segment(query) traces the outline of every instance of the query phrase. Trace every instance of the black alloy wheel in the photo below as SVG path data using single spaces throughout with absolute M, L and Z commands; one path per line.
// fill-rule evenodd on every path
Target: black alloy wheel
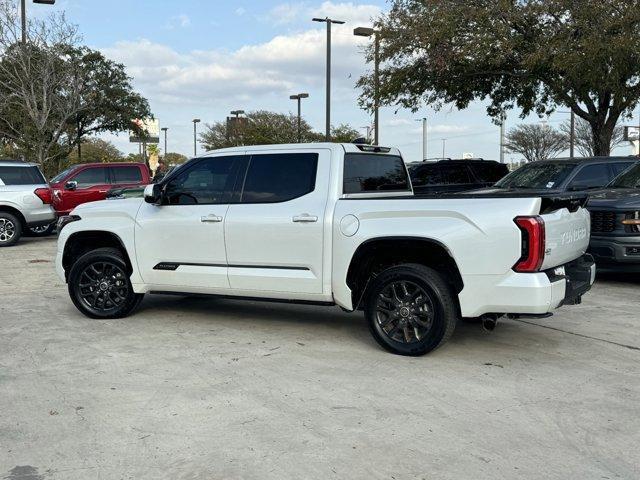
M 141 302 L 143 295 L 134 293 L 127 271 L 127 266 L 120 251 L 112 248 L 103 248 L 88 252 L 77 260 L 72 266 L 69 277 L 69 293 L 74 304 L 84 314 L 92 318 L 121 318 L 127 316 Z
M 451 336 L 459 318 L 459 309 L 455 294 L 443 274 L 429 267 L 418 264 L 403 264 L 388 268 L 372 279 L 365 293 L 365 316 L 374 339 L 384 348 L 396 354 L 416 356 L 425 354 L 444 344 Z

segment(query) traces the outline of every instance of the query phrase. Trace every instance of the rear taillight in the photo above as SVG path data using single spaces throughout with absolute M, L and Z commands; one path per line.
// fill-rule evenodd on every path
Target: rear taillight
M 34 194 L 40 198 L 44 204 L 51 204 L 52 202 L 52 196 L 51 189 L 49 188 L 39 188 L 34 191 Z
M 539 271 L 544 261 L 545 249 L 545 227 L 544 220 L 539 216 L 524 216 L 520 217 L 516 217 L 514 221 L 520 230 L 522 235 L 521 246 L 521 259 L 514 265 L 513 270 L 523 273 Z

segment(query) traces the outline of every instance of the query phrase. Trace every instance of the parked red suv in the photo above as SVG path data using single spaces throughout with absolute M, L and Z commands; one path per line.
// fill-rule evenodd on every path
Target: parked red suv
M 69 168 L 52 179 L 50 185 L 53 192 L 53 205 L 58 216 L 66 215 L 80 204 L 105 199 L 108 191 L 113 188 L 121 188 L 141 186 L 151 183 L 149 171 L 145 164 L 137 163 L 95 163 L 93 164 L 80 164 Z

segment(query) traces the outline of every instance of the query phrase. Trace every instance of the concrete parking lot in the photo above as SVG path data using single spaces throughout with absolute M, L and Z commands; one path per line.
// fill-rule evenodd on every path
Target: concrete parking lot
M 383 352 L 369 335 L 361 315 L 344 313 L 340 309 L 215 299 L 149 296 L 134 317 L 115 321 L 92 321 L 78 314 L 53 270 L 55 239 L 26 239 L 14 248 L 0 249 L 0 478 L 13 480 L 86 479 L 449 479 L 640 479 L 640 276 L 602 277 L 581 306 L 562 308 L 554 317 L 542 320 L 502 321 L 494 333 L 485 333 L 478 324 L 461 324 L 448 345 L 423 358 L 404 358 Z

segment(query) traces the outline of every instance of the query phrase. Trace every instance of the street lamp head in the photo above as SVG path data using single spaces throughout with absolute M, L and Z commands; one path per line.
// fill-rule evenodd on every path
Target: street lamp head
M 162 131 L 164 132 L 168 131 L 168 127 L 162 127 L 161 130 Z
M 369 37 L 373 35 L 374 35 L 375 32 L 373 28 L 365 27 L 356 27 L 353 32 L 355 36 Z
M 54 5 L 56 0 L 33 0 L 33 3 L 38 4 Z
M 312 21 L 317 22 L 329 23 L 336 24 L 345 24 L 345 22 L 340 20 L 334 20 L 327 17 L 325 18 L 313 18 Z
M 243 114 L 246 112 L 243 110 L 233 110 L 235 111 L 231 111 L 230 114 L 238 116 Z
M 298 100 L 300 97 L 297 95 L 291 95 L 289 98 L 292 100 Z
M 297 95 L 299 96 L 297 97 L 302 98 L 309 98 L 309 94 L 307 93 L 301 93 Z
M 201 121 L 201 119 L 195 118 L 197 119 L 193 119 L 193 123 L 195 124 L 196 123 L 200 123 Z

